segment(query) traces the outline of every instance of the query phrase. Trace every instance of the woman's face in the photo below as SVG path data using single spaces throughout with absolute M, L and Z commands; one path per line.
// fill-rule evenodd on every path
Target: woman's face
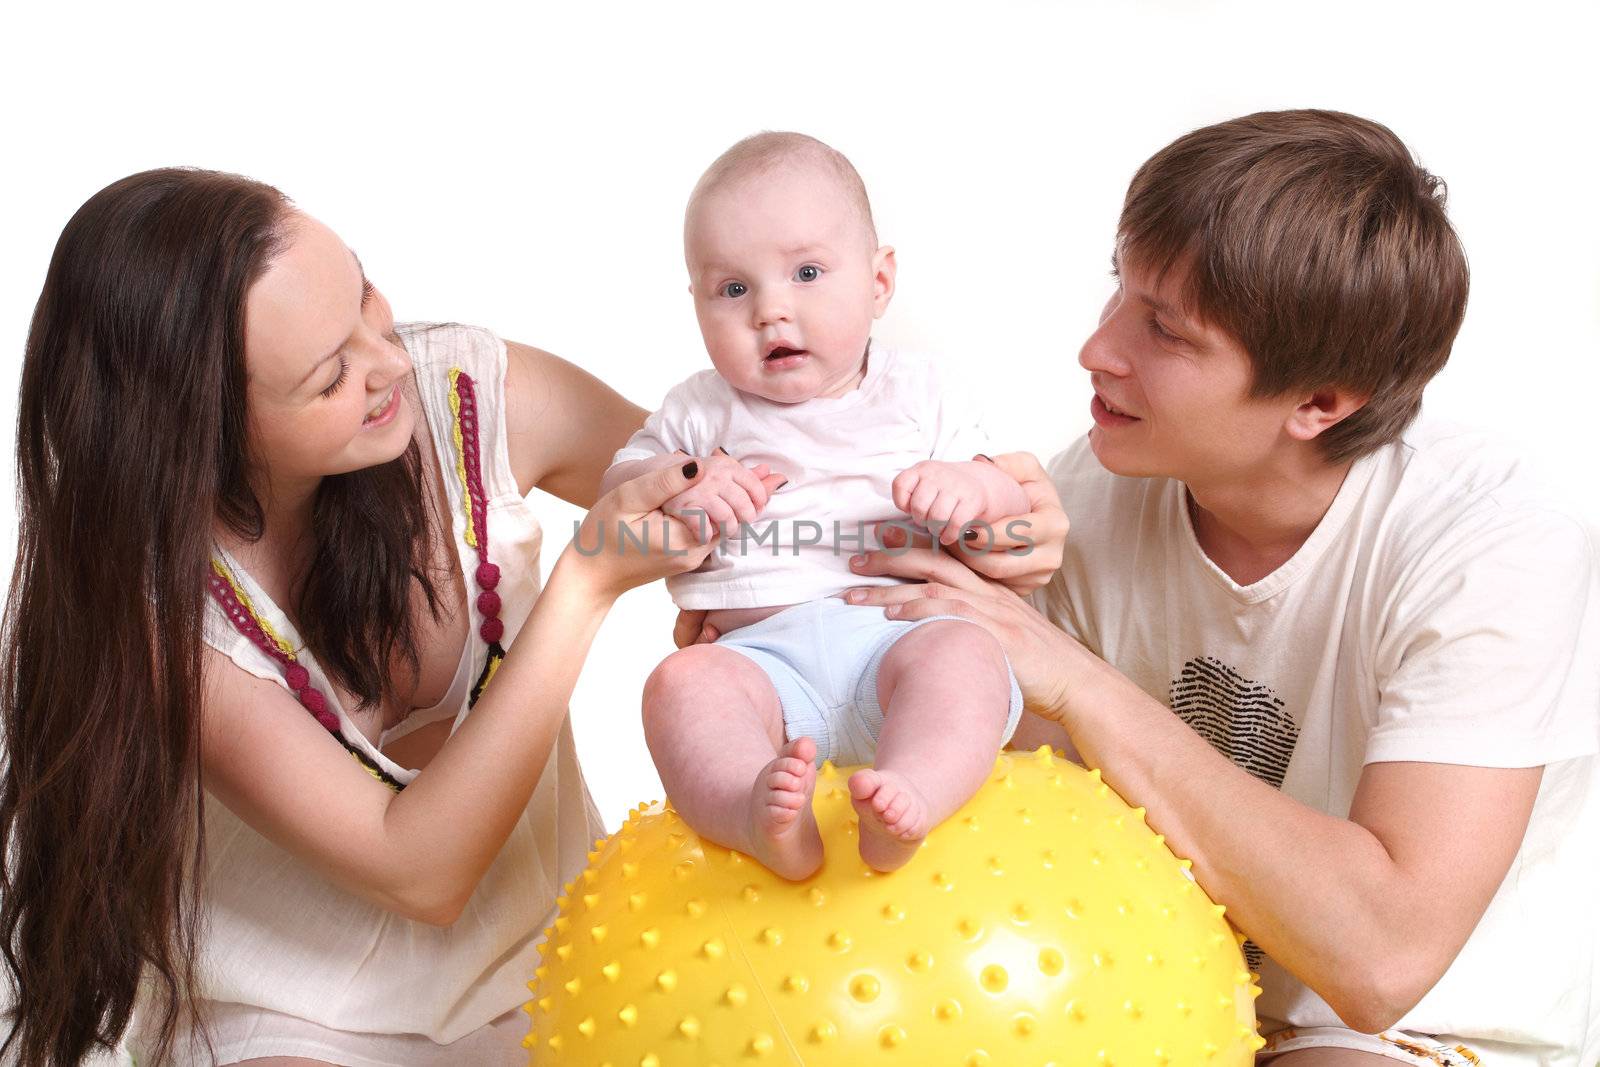
M 396 335 L 389 303 L 366 279 L 359 261 L 331 230 L 303 213 L 291 212 L 284 224 L 288 243 L 247 293 L 245 352 L 252 469 L 267 480 L 263 487 L 274 492 L 310 489 L 323 477 L 381 464 L 402 456 L 411 439 L 416 416 L 407 395 L 412 363 Z

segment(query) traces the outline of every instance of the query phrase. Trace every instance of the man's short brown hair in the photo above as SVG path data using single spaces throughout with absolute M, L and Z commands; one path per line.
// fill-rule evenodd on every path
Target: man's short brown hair
M 1258 113 L 1193 131 L 1158 152 L 1138 170 L 1127 193 L 1118 231 L 1119 257 L 1162 274 L 1176 267 L 1187 272 L 1186 306 L 1198 317 L 1225 330 L 1247 349 L 1254 367 L 1253 396 L 1272 397 L 1303 389 L 1341 386 L 1371 397 L 1363 407 L 1317 437 L 1325 458 L 1335 462 L 1364 454 L 1396 439 L 1417 414 L 1425 384 L 1444 366 L 1463 317 L 1469 283 L 1465 256 L 1445 211 L 1445 183 L 1420 166 L 1397 136 L 1378 123 L 1335 111 L 1300 110 Z

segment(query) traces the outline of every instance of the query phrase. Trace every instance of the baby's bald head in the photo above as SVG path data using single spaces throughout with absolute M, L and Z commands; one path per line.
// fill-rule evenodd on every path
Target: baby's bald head
M 696 213 L 713 194 L 762 177 L 780 169 L 804 169 L 815 173 L 820 180 L 830 182 L 860 223 L 869 249 L 877 247 L 877 237 L 865 186 L 855 168 L 843 154 L 815 138 L 795 132 L 767 131 L 750 136 L 736 143 L 715 160 L 700 178 L 691 194 L 686 211 L 686 229 L 691 226 Z

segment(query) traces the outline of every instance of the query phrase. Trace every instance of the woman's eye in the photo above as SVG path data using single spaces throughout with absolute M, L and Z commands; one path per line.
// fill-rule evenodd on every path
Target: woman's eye
M 1172 333 L 1162 326 L 1158 319 L 1153 316 L 1148 319 L 1150 327 L 1160 338 L 1170 341 L 1182 341 L 1182 338 Z
M 799 268 L 795 275 L 797 280 L 803 282 L 812 282 L 817 280 L 821 274 L 821 270 L 818 266 L 808 264 Z
M 747 286 L 743 283 L 737 282 L 729 282 L 722 287 L 721 292 L 723 296 L 735 298 L 740 297 L 746 294 L 748 290 Z
M 320 392 L 324 398 L 331 398 L 345 382 L 348 374 L 349 367 L 348 360 L 342 355 L 339 360 L 339 371 L 335 380 L 325 389 Z

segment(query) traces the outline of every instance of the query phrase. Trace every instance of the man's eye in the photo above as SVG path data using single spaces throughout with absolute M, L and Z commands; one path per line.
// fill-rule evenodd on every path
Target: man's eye
M 721 292 L 723 296 L 736 298 L 745 295 L 748 290 L 747 286 L 743 283 L 737 282 L 729 282 L 722 287 Z
M 1153 315 L 1148 320 L 1149 326 L 1156 335 L 1162 339 L 1172 341 L 1182 341 L 1183 339 L 1167 330 Z
M 812 282 L 817 280 L 821 274 L 821 270 L 818 266 L 808 264 L 799 268 L 796 272 L 795 277 L 798 281 L 805 282 Z

